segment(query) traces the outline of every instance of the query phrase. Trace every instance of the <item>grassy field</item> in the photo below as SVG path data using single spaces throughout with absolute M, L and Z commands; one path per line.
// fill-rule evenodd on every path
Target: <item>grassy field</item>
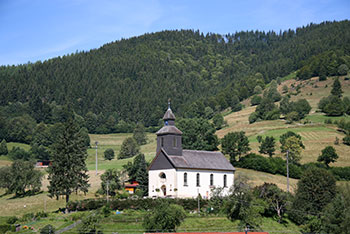
M 329 145 L 334 146 L 339 156 L 339 160 L 331 166 L 350 166 L 350 147 L 343 144 L 335 145 L 334 143 L 337 138 L 341 140 L 345 135 L 338 131 L 335 125 L 324 124 L 325 119 L 330 119 L 333 121 L 343 119 L 350 120 L 350 116 L 336 117 L 328 117 L 321 113 L 316 112 L 318 103 L 321 98 L 329 95 L 331 90 L 333 79 L 331 78 L 325 81 L 319 82 L 315 78 L 305 81 L 297 81 L 288 79 L 278 86 L 280 92 L 285 84 L 292 90 L 292 84 L 296 87 L 299 83 L 301 87 L 300 92 L 297 96 L 292 96 L 292 100 L 303 98 L 307 99 L 312 107 L 311 113 L 307 117 L 308 123 L 303 124 L 303 121 L 290 124 L 286 124 L 284 120 L 264 121 L 249 124 L 248 118 L 251 113 L 255 111 L 255 107 L 249 106 L 241 111 L 229 114 L 224 117 L 228 124 L 228 126 L 216 132 L 220 139 L 227 133 L 235 131 L 245 131 L 249 139 L 252 152 L 258 153 L 259 145 L 256 138 L 258 135 L 265 136 L 272 136 L 279 140 L 280 135 L 288 131 L 292 131 L 301 135 L 305 148 L 302 153 L 302 163 L 315 162 L 320 154 L 322 149 Z M 342 88 L 344 96 L 350 96 L 350 80 L 346 81 L 341 77 Z M 279 150 L 279 144 L 278 142 L 276 156 L 283 156 Z M 249 103 L 249 99 L 245 104 Z

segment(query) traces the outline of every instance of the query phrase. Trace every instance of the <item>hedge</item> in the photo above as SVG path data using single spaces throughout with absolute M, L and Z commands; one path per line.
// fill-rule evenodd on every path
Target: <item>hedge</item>
M 286 161 L 279 157 L 273 157 L 269 158 L 259 155 L 252 153 L 250 153 L 234 164 L 234 166 L 259 171 L 286 176 Z M 300 179 L 303 172 L 310 167 L 314 167 L 323 168 L 328 170 L 334 175 L 337 180 L 341 180 L 350 181 L 350 167 L 332 167 L 328 168 L 325 164 L 316 162 L 314 163 L 307 163 L 303 165 L 289 163 L 289 174 L 290 178 Z
M 159 199 L 145 198 L 140 198 L 138 199 L 117 199 L 111 200 L 108 204 L 109 207 L 114 210 L 135 209 L 147 210 L 151 209 L 157 205 L 160 202 L 164 199 L 157 198 Z M 99 209 L 107 204 L 105 199 L 84 199 L 86 200 L 74 201 L 70 201 L 67 208 L 72 211 L 82 211 Z M 172 199 L 163 198 L 172 204 L 176 204 L 182 206 L 186 210 L 193 210 L 197 209 L 198 203 L 197 199 L 182 199 L 178 198 Z M 208 202 L 207 200 L 201 200 L 201 206 L 206 206 Z

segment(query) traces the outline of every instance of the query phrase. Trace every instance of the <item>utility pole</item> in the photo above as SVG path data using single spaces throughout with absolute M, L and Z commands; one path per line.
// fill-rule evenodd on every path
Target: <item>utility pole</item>
M 287 174 L 287 191 L 289 194 L 289 160 L 288 162 L 289 158 L 288 155 L 289 157 L 289 149 L 287 149 L 286 160 Z
M 97 175 L 98 161 L 98 154 L 97 150 L 98 146 L 97 148 L 98 142 L 98 141 L 95 142 L 96 152 L 96 177 Z
M 109 183 L 108 179 L 106 183 L 107 187 L 107 204 L 109 201 Z

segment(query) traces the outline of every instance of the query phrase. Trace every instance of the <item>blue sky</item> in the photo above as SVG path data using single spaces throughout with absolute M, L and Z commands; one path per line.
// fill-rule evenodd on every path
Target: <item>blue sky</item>
M 17 64 L 33 62 L 84 50 L 88 50 L 99 47 L 106 43 L 125 38 L 141 35 L 148 32 L 155 32 L 170 29 L 198 29 L 204 33 L 209 32 L 224 34 L 244 30 L 262 30 L 267 31 L 272 30 L 276 31 L 303 26 L 311 22 L 316 23 L 327 21 L 350 19 L 350 0 L 234 0 L 124 0 L 0 0 L 0 65 Z

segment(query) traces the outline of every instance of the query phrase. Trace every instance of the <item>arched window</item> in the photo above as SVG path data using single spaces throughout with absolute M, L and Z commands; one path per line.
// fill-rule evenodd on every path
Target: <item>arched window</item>
M 224 186 L 222 187 L 227 187 L 227 175 L 224 175 L 223 180 L 223 182 Z
M 184 186 L 187 186 L 187 173 L 185 171 L 184 176 Z
M 213 186 L 214 184 L 214 176 L 212 173 L 210 176 L 210 186 Z
M 196 178 L 196 186 L 199 187 L 200 185 L 200 175 L 201 174 L 197 173 Z
M 173 147 L 177 147 L 177 140 L 175 136 L 173 138 Z
M 161 137 L 161 147 L 164 147 L 164 139 L 165 138 Z
M 166 179 L 166 177 L 165 173 L 161 172 L 159 175 L 160 178 L 162 179 Z

